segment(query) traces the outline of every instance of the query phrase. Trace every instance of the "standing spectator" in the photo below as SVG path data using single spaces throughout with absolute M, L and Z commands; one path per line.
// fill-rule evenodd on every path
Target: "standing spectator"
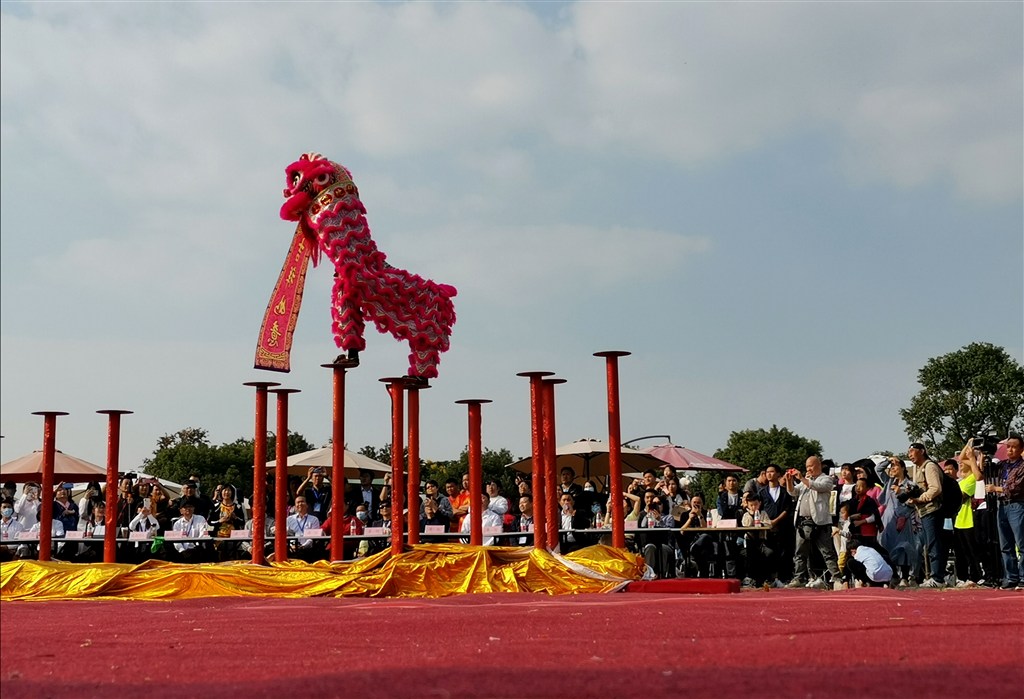
M 34 482 L 28 482 L 23 488 L 22 494 L 19 499 L 15 502 L 14 509 L 15 516 L 26 532 L 34 525 L 38 520 L 38 513 L 40 506 L 40 486 Z
M 897 457 L 889 457 L 887 461 L 880 462 L 875 469 L 883 484 L 881 500 L 883 507 L 882 522 L 883 526 L 879 542 L 888 553 L 898 577 L 898 586 L 902 588 L 916 584 L 916 569 L 920 556 L 920 543 L 917 531 L 919 527 L 919 520 L 915 509 L 907 502 L 916 486 L 910 478 L 904 461 Z
M 774 464 L 770 464 L 765 468 L 767 485 L 760 491 L 762 510 L 769 519 L 770 523 L 766 538 L 766 547 L 769 553 L 765 562 L 766 570 L 766 579 L 775 587 L 780 587 L 790 579 L 793 556 L 793 546 L 795 534 L 793 514 L 794 499 L 781 484 L 782 469 Z
M 717 509 L 720 519 L 727 520 L 738 520 L 742 511 L 741 492 L 738 479 L 735 475 L 727 475 L 724 482 L 725 487 L 719 494 L 717 502 Z
M 795 499 L 796 531 L 794 575 L 787 587 L 800 587 L 805 585 L 809 587 L 826 588 L 828 584 L 823 580 L 808 581 L 809 560 L 812 547 L 819 551 L 833 580 L 833 585 L 837 590 L 842 588 L 836 550 L 831 537 L 832 518 L 829 511 L 830 499 L 835 483 L 833 479 L 822 472 L 822 462 L 819 456 L 812 456 L 807 458 L 803 477 L 796 469 L 790 469 L 785 476 L 784 482 L 789 493 Z
M 913 442 L 908 449 L 908 455 L 914 466 L 910 476 L 921 491 L 916 497 L 909 498 L 907 502 L 916 508 L 922 527 L 922 541 L 924 548 L 927 578 L 920 586 L 928 588 L 944 588 L 947 556 L 942 536 L 942 519 L 940 513 L 942 498 L 942 472 L 939 466 L 929 458 L 923 443 Z
M 325 483 L 323 467 L 312 467 L 308 470 L 306 479 L 300 484 L 298 492 L 304 496 L 309 506 L 310 513 L 321 521 L 326 521 L 327 512 L 331 504 L 332 494 L 330 484 Z
M 364 503 L 368 512 L 373 513 L 378 512 L 380 503 L 379 497 L 373 487 L 373 479 L 374 475 L 372 471 L 362 468 L 359 472 L 359 485 L 350 496 L 350 506 L 354 507 L 360 503 Z
M 869 494 L 870 486 L 867 479 L 858 477 L 855 484 L 853 497 L 848 503 L 852 537 L 864 544 L 878 549 L 878 535 L 881 522 L 881 516 L 877 502 Z
M 462 479 L 463 487 L 460 489 L 458 482 L 454 479 L 448 479 L 445 484 L 446 494 L 452 506 L 452 517 L 453 529 L 460 531 L 466 515 L 468 514 L 470 503 L 470 494 L 468 488 L 468 474 L 463 474 Z
M 986 491 L 995 493 L 997 498 L 997 523 L 1004 573 L 1001 589 L 1024 589 L 1024 460 L 1021 455 L 1024 450 L 1024 440 L 1019 434 L 1011 434 L 1006 441 L 1007 458 L 999 464 L 999 485 L 986 486 Z
M 959 477 L 958 484 L 965 498 L 954 521 L 953 537 L 954 559 L 958 588 L 977 587 L 983 577 L 974 531 L 974 524 L 972 503 L 977 485 L 984 487 L 984 479 L 979 462 L 980 452 L 976 454 L 970 443 L 961 451 L 958 472 Z
M 72 531 L 77 530 L 79 515 L 79 509 L 70 496 L 72 484 L 68 483 L 62 483 L 55 489 L 54 498 L 54 505 L 52 515 L 54 519 L 59 519 L 65 531 Z
M 767 485 L 767 478 L 766 469 L 760 469 L 756 475 L 748 480 L 744 485 L 742 489 L 742 492 L 750 494 L 757 493 L 764 487 Z
M 563 494 L 567 493 L 573 496 L 574 504 L 583 492 L 582 486 L 574 482 L 576 477 L 575 471 L 570 467 L 563 467 L 560 471 L 560 482 L 558 491 L 559 497 Z
M 743 538 L 746 562 L 744 582 L 755 587 L 760 587 L 770 581 L 768 563 L 773 553 L 767 546 L 767 535 L 770 524 L 770 520 L 766 512 L 762 510 L 761 496 L 759 492 L 746 493 L 746 511 L 742 514 L 739 525 L 746 528 L 760 528 L 760 531 L 749 531 L 744 533 Z

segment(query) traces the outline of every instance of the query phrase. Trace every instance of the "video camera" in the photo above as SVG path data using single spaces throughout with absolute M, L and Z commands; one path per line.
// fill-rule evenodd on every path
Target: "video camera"
M 979 435 L 971 438 L 971 447 L 979 451 L 986 456 L 991 457 L 995 455 L 999 441 L 997 436 L 991 433 L 986 435 Z

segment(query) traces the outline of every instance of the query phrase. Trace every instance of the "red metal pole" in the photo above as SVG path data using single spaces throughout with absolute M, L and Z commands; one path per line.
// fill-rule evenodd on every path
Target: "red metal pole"
M 265 565 L 266 483 L 267 403 L 267 389 L 273 386 L 279 386 L 279 382 L 267 382 L 255 381 L 242 384 L 256 388 L 254 438 L 254 480 L 251 506 L 252 512 L 252 565 Z
M 116 563 L 117 513 L 117 481 L 119 468 L 120 416 L 126 414 L 131 414 L 132 411 L 122 410 L 100 410 L 96 413 L 108 415 L 107 483 L 107 500 L 104 536 L 104 563 Z
M 391 377 L 379 379 L 386 384 L 392 403 L 392 452 L 391 456 L 392 468 L 391 497 L 392 502 L 391 523 L 392 532 L 391 552 L 394 557 L 403 552 L 403 531 L 402 498 L 404 491 L 403 466 L 404 450 L 403 428 L 404 408 L 404 387 L 406 383 L 405 377 Z
M 482 527 L 482 512 L 480 504 L 483 490 L 482 474 L 481 405 L 492 401 L 488 399 L 463 399 L 455 402 L 468 406 L 468 446 L 470 505 L 470 544 L 478 546 L 483 544 Z
M 420 503 L 419 493 L 420 475 L 420 436 L 419 432 L 420 426 L 419 395 L 420 391 L 430 386 L 417 381 L 406 383 L 407 397 L 408 447 L 408 474 L 407 493 L 408 513 L 407 520 L 408 542 L 412 546 L 420 543 L 419 534 L 419 525 Z
M 343 519 L 345 512 L 345 482 L 344 467 L 345 445 L 345 387 L 346 369 L 358 366 L 356 359 L 320 365 L 332 369 L 332 463 L 331 478 L 330 561 L 341 561 L 344 557 Z
M 287 529 L 288 499 L 288 476 L 287 467 L 288 445 L 288 398 L 289 394 L 301 392 L 297 389 L 278 388 L 268 392 L 276 394 L 277 398 L 276 416 L 275 461 L 275 535 L 274 558 L 275 562 L 288 561 Z
M 555 415 L 554 386 L 566 382 L 566 379 L 543 379 L 542 383 L 543 419 L 542 423 L 543 433 L 545 480 L 551 484 L 546 492 L 547 520 L 547 540 L 548 546 L 552 551 L 557 546 L 561 521 L 559 498 L 559 490 L 555 485 L 557 481 L 556 443 L 555 432 Z
M 56 417 L 69 414 L 61 411 L 39 411 L 32 414 L 44 416 L 43 453 L 43 458 L 41 484 L 39 521 L 40 525 L 39 542 L 39 561 L 50 561 L 52 544 L 52 521 L 54 492 L 54 475 L 56 428 Z
M 534 507 L 534 547 L 539 550 L 548 550 L 546 490 L 554 485 L 546 481 L 545 454 L 543 439 L 543 402 L 542 397 L 543 387 L 541 381 L 543 377 L 552 376 L 554 372 L 542 371 L 520 372 L 517 376 L 529 377 L 530 381 L 531 430 L 532 444 L 531 469 L 531 485 Z
M 601 351 L 593 355 L 606 358 L 606 371 L 609 432 L 608 443 L 609 447 L 610 499 L 612 519 L 612 545 L 619 548 L 625 548 L 621 453 L 621 442 L 619 400 L 618 357 L 628 356 L 631 352 L 621 351 Z

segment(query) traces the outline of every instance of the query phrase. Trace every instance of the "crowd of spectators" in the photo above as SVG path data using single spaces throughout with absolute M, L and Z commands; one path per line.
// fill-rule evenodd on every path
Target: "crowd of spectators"
M 919 443 L 910 444 L 908 461 L 895 457 L 839 465 L 810 456 L 801 469 L 769 464 L 743 484 L 731 473 L 724 478 L 713 504 L 697 493 L 690 495 L 672 467 L 646 471 L 623 490 L 626 542 L 659 577 L 725 577 L 741 579 L 747 586 L 837 588 L 866 585 L 899 587 L 988 586 L 1023 589 L 1021 547 L 1024 543 L 1024 466 L 1021 437 L 1012 434 L 1006 441 L 1008 457 L 1000 461 L 968 444 L 956 458 L 937 464 Z M 217 483 L 205 493 L 197 473 L 184 482 L 177 498 L 155 479 L 135 479 L 128 475 L 119 482 L 117 495 L 118 561 L 136 563 L 152 558 L 190 562 L 248 559 L 252 554 L 251 498 L 244 498 L 232 484 Z M 487 480 L 484 491 L 473 497 L 467 473 L 459 480 L 425 481 L 418 504 L 421 541 L 469 541 L 471 513 L 480 507 L 486 545 L 532 545 L 534 504 L 528 475 L 516 475 L 513 493 L 506 497 L 498 480 Z M 53 559 L 81 562 L 102 561 L 107 499 L 100 483 L 90 483 L 76 502 L 71 484 L 61 483 L 53 490 Z M 304 479 L 290 478 L 286 526 L 290 557 L 311 561 L 328 558 L 332 491 L 323 469 L 311 468 Z M 610 543 L 611 510 L 607 495 L 594 480 L 581 483 L 572 468 L 562 468 L 555 491 L 559 505 L 560 552 L 565 553 L 596 543 Z M 390 478 L 376 486 L 373 472 L 365 471 L 344 492 L 345 559 L 359 558 L 389 548 L 392 523 Z M 38 534 L 41 491 L 38 483 L 27 483 L 17 497 L 14 483 L 6 483 L 0 496 L 0 559 L 38 556 L 35 542 L 19 541 L 21 531 Z M 271 481 L 264 532 L 268 555 L 272 554 L 276 532 Z

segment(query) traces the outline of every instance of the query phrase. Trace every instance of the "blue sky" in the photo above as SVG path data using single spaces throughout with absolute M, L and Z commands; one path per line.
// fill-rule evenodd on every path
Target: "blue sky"
M 313 149 L 349 167 L 360 190 L 375 239 L 392 264 L 458 287 L 458 323 L 433 388 L 422 397 L 422 456 L 454 459 L 467 441 L 463 397 L 490 398 L 483 420 L 484 445 L 529 454 L 528 385 L 516 372 L 548 369 L 569 380 L 557 392 L 559 443 L 607 434 L 603 362 L 590 355 L 609 348 L 634 352 L 620 364 L 623 438 L 666 433 L 677 443 L 711 454 L 736 430 L 783 426 L 822 443 L 827 456 L 841 461 L 907 445 L 899 413 L 917 390 L 917 371 L 929 359 L 976 341 L 994 342 L 1022 360 L 1024 225 L 1022 202 L 1024 6 L 1018 3 L 286 3 L 1 3 L 0 56 L 0 446 L 3 462 L 42 446 L 41 409 L 71 412 L 58 423 L 58 449 L 104 464 L 107 407 L 134 410 L 122 426 L 122 467 L 137 467 L 165 433 L 203 426 L 216 444 L 252 434 L 252 399 L 243 381 L 269 378 L 303 390 L 291 400 L 291 427 L 319 445 L 330 436 L 330 379 L 320 364 L 336 356 L 329 325 L 330 269 L 311 269 L 288 376 L 251 369 L 259 323 L 294 228 L 278 218 L 286 164 Z M 348 446 L 390 442 L 390 407 L 378 378 L 404 373 L 407 349 L 369 330 L 362 366 L 349 375 Z

